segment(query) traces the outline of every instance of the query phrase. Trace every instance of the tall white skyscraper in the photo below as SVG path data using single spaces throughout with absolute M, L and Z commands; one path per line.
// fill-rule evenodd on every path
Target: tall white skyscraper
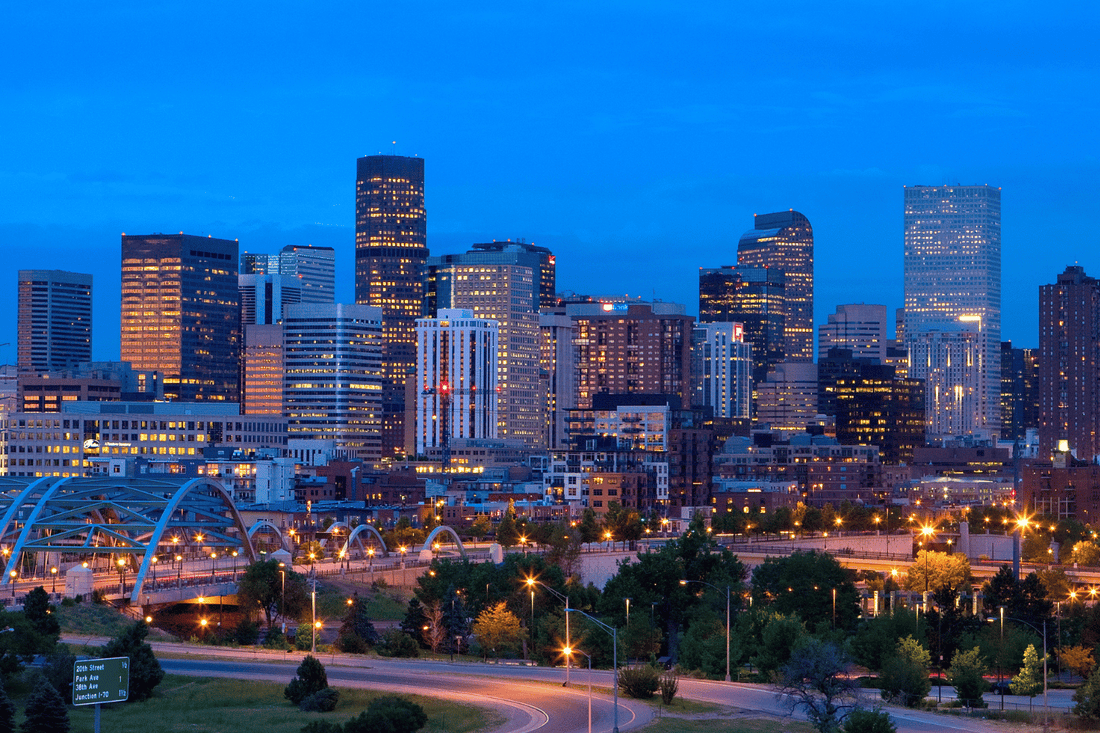
M 238 274 L 238 285 L 240 301 L 242 327 L 259 324 L 265 325 L 282 323 L 286 306 L 302 302 L 302 292 L 297 278 L 276 273 L 266 274 Z
M 78 363 L 91 360 L 92 314 L 92 275 L 56 270 L 19 270 L 18 275 L 18 295 L 17 320 L 18 336 L 17 355 L 19 372 L 43 373 L 71 367 Z
M 887 333 L 887 309 L 885 305 L 861 304 L 837 305 L 835 314 L 828 314 L 827 323 L 818 327 L 818 350 L 819 358 L 825 357 L 831 348 L 851 349 L 854 358 L 870 359 L 877 364 L 885 364 L 888 338 Z
M 926 414 L 929 419 L 929 438 L 936 437 L 932 424 L 947 425 L 934 419 L 934 383 L 959 397 L 959 405 L 972 412 L 950 422 L 951 434 L 993 437 L 1000 430 L 1001 189 L 986 185 L 974 186 L 906 186 L 904 197 L 904 270 L 905 292 L 904 339 L 910 353 L 909 377 L 926 379 Z M 974 332 L 978 342 L 975 353 L 977 375 L 974 382 L 963 383 L 959 372 L 936 373 L 948 364 L 932 358 L 928 348 L 921 349 L 924 357 L 914 353 L 915 345 L 928 342 L 930 332 Z M 976 399 L 966 399 L 959 391 L 976 390 Z M 953 369 L 960 365 L 950 361 Z
M 471 310 L 441 308 L 436 318 L 417 319 L 416 440 L 416 454 L 423 455 L 427 448 L 438 447 L 453 439 L 480 439 L 497 437 L 497 370 L 499 325 L 495 320 L 476 318 Z
M 751 416 L 752 398 L 752 345 L 745 342 L 743 324 L 714 322 L 696 325 L 693 334 L 692 357 L 693 378 L 696 394 L 695 404 L 713 408 L 714 417 L 747 419 Z
M 284 352 L 285 368 L 284 408 L 288 421 L 288 437 L 332 440 L 351 457 L 377 462 L 381 457 L 382 360 L 382 311 L 377 307 L 343 304 L 300 304 L 287 307 L 284 322 L 285 344 Z
M 297 280 L 297 286 L 301 293 L 301 303 L 333 303 L 335 289 L 335 253 L 334 248 L 308 245 L 289 245 L 284 247 L 278 255 L 243 253 L 241 257 L 240 275 L 283 275 Z

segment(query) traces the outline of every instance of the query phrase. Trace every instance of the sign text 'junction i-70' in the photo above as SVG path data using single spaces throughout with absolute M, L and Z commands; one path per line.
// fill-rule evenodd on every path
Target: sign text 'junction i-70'
M 112 658 L 79 660 L 74 663 L 73 692 L 73 704 L 77 706 L 127 701 L 130 669 L 128 657 Z

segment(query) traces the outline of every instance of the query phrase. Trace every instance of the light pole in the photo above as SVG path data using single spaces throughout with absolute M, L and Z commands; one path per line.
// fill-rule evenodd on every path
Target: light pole
M 176 553 L 175 560 L 177 563 L 177 587 L 182 589 L 182 555 Z
M 726 585 L 726 663 L 725 682 L 731 682 L 730 667 L 730 586 Z M 682 579 L 679 583 L 683 586 L 693 583 L 703 584 L 712 588 L 718 591 L 722 589 L 706 581 L 698 580 L 690 580 Z
M 51 567 L 50 571 L 52 575 L 52 594 L 56 595 L 56 583 L 58 568 L 55 566 Z
M 571 654 L 575 652 L 582 654 L 587 658 L 588 664 L 588 733 L 592 732 L 592 675 L 591 656 L 577 649 L 573 649 L 567 645 L 563 650 L 565 656 L 567 661 L 567 670 Z
M 626 628 L 629 628 L 630 606 L 631 598 L 625 598 L 626 622 Z
M 1047 646 L 1046 619 L 1044 618 L 1042 622 L 1042 627 L 1041 632 L 1043 639 L 1043 681 L 1044 713 L 1046 721 L 1044 725 L 1044 729 L 1049 729 L 1048 682 L 1048 659 Z M 1025 624 L 1037 632 L 1040 632 L 1040 628 L 1027 621 L 1017 618 L 1004 616 L 1004 606 L 1000 607 L 1001 632 L 1002 646 L 1003 648 L 1003 623 L 1005 619 Z M 1003 692 L 1002 694 L 1002 706 L 1003 704 Z M 988 619 L 992 621 L 996 619 Z
M 533 590 L 535 584 L 540 585 L 565 603 L 566 641 L 566 648 L 571 648 L 570 623 L 569 617 L 570 605 L 570 600 L 568 595 L 563 595 L 549 586 L 535 578 L 527 578 L 525 583 Z M 566 678 L 564 686 L 568 687 L 570 683 L 570 671 L 571 659 L 567 652 L 566 657 Z M 489 584 L 487 582 L 486 587 L 486 596 L 488 601 Z
M 279 564 L 279 572 L 281 579 L 281 590 L 279 610 L 279 614 L 282 626 L 282 629 L 284 636 L 286 631 L 285 614 L 284 608 L 285 604 L 285 563 L 281 562 Z
M 567 609 L 567 613 L 572 612 L 579 613 L 584 616 L 604 630 L 612 635 L 613 639 L 613 694 L 614 704 L 613 727 L 612 733 L 619 733 L 618 720 L 618 677 L 617 654 L 617 629 L 608 625 L 584 612 L 577 609 Z

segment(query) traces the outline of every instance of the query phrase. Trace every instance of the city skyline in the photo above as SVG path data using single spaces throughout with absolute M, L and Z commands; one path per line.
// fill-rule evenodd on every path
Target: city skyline
M 474 243 L 521 237 L 557 254 L 559 288 L 591 293 L 625 293 L 685 304 L 694 315 L 698 267 L 734 263 L 737 237 L 751 214 L 795 208 L 813 221 L 815 238 L 815 327 L 839 304 L 862 302 L 898 307 L 902 300 L 902 186 L 954 183 L 999 185 L 1004 195 L 1004 293 L 1003 337 L 1025 347 L 1038 344 L 1038 288 L 1074 263 L 1094 271 L 1097 156 L 1078 144 L 1090 138 L 1093 101 L 1077 93 L 1094 79 L 1098 59 L 1087 52 L 1100 12 L 1090 7 L 1072 18 L 1038 17 L 1023 5 L 997 9 L 955 8 L 949 25 L 936 5 L 921 13 L 853 5 L 827 8 L 793 2 L 780 13 L 763 7 L 707 6 L 690 15 L 647 5 L 517 10 L 501 5 L 476 11 L 429 4 L 420 11 L 339 7 L 323 14 L 258 13 L 249 4 L 225 8 L 218 24 L 205 23 L 204 13 L 119 4 L 107 17 L 79 7 L 51 25 L 60 53 L 40 60 L 28 44 L 45 19 L 34 7 L 9 10 L 13 41 L 0 54 L 15 72 L 0 82 L 13 113 L 2 124 L 11 145 L 0 165 L 0 240 L 13 255 L 11 281 L 0 289 L 0 308 L 14 312 L 14 271 L 54 266 L 93 274 L 96 282 L 94 359 L 117 358 L 117 274 L 103 264 L 115 261 L 120 231 L 179 232 L 239 239 L 243 252 L 274 252 L 291 243 L 334 247 L 337 254 L 337 302 L 353 302 L 354 158 L 379 152 L 425 157 L 429 249 L 433 255 L 464 252 Z M 379 69 L 359 62 L 357 31 L 367 24 L 415 28 L 428 53 Z M 150 28 L 166 25 L 178 30 L 169 46 L 137 68 L 125 49 Z M 496 50 L 504 37 L 523 37 L 526 52 L 503 64 Z M 15 362 L 13 325 L 0 325 L 0 362 Z M 403 57 L 400 33 L 375 39 L 379 56 Z M 786 39 L 783 59 L 770 52 L 770 35 L 740 32 L 747 28 L 773 28 Z M 724 50 L 731 32 L 739 39 L 735 63 Z M 287 39 L 286 54 L 271 54 L 270 39 Z M 194 53 L 197 48 L 228 47 L 227 55 Z M 206 123 L 215 109 L 230 122 Z

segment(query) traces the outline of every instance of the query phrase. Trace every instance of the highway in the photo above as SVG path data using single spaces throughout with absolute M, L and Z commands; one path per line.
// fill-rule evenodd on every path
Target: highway
M 563 687 L 565 669 L 425 660 L 404 660 L 348 655 L 320 655 L 332 684 L 438 697 L 489 708 L 504 719 L 492 733 L 580 733 L 587 730 L 587 669 L 572 669 L 570 688 Z M 165 670 L 177 674 L 263 680 L 289 682 L 304 654 L 194 646 L 185 644 L 153 642 Z M 680 678 L 680 696 L 685 699 L 722 705 L 748 717 L 774 717 L 778 726 L 789 709 L 768 685 L 715 682 Z M 996 723 L 889 706 L 890 713 L 900 733 L 947 733 L 951 731 L 979 732 L 1002 730 Z M 654 719 L 654 706 L 619 696 L 619 729 L 638 730 Z M 593 695 L 593 731 L 608 733 L 612 728 L 613 706 L 609 693 Z M 610 670 L 593 672 L 594 686 L 608 690 L 613 683 Z M 1069 704 L 1066 691 L 1059 691 L 1051 707 L 1062 708 Z M 67 638 L 72 645 L 104 643 L 102 639 Z M 875 705 L 875 691 L 866 691 L 866 701 Z M 993 696 L 986 695 L 991 707 L 996 705 Z M 1040 709 L 1042 698 L 1036 698 L 1036 709 Z

